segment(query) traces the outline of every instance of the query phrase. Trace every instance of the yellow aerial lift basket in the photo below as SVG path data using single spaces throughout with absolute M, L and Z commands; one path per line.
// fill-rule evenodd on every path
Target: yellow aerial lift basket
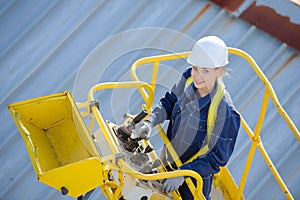
M 118 128 L 123 126 L 116 125 L 111 122 L 104 120 L 94 95 L 98 91 L 108 89 L 114 89 L 131 88 L 138 89 L 145 103 L 142 108 L 150 114 L 154 97 L 159 66 L 160 62 L 187 58 L 190 52 L 177 53 L 143 58 L 137 61 L 131 66 L 130 73 L 133 81 L 127 82 L 110 82 L 95 84 L 89 91 L 87 101 L 76 104 L 69 92 L 60 93 L 28 100 L 8 105 L 9 110 L 22 136 L 38 180 L 60 191 L 73 197 L 79 197 L 99 186 L 103 194 L 110 200 L 119 199 L 159 199 L 163 200 L 172 199 L 178 200 L 182 199 L 179 193 L 175 191 L 170 194 L 164 194 L 144 184 L 146 182 L 179 176 L 193 177 L 197 182 L 195 186 L 188 177 L 186 181 L 195 199 L 204 199 L 202 192 L 202 180 L 199 174 L 191 170 L 179 170 L 167 172 L 162 169 L 155 173 L 147 173 L 140 169 L 144 165 L 139 162 L 144 159 L 146 164 L 154 164 L 159 159 L 155 151 L 151 150 L 150 141 L 144 139 L 136 143 L 118 132 Z M 243 193 L 256 150 L 258 150 L 287 199 L 294 199 L 264 147 L 263 142 L 260 137 L 262 125 L 265 117 L 269 99 L 271 99 L 277 110 L 289 127 L 298 142 L 300 142 L 300 136 L 299 131 L 280 104 L 274 91 L 269 81 L 254 60 L 247 53 L 235 48 L 229 48 L 229 53 L 242 57 L 248 62 L 265 86 L 265 91 L 257 123 L 253 131 L 242 116 L 241 125 L 249 137 L 251 145 L 240 182 L 236 183 L 227 167 L 222 167 L 219 173 L 215 175 L 215 184 L 221 191 L 224 199 L 244 199 Z M 153 63 L 151 79 L 149 84 L 139 80 L 136 73 L 136 69 L 148 63 Z M 176 153 L 165 134 L 163 128 L 159 125 L 156 127 L 164 143 L 170 151 L 172 157 L 179 162 Z M 86 116 L 90 117 L 90 124 L 88 129 L 83 119 Z M 97 137 L 104 141 L 107 147 L 97 142 Z M 124 122 L 125 127 L 136 119 L 131 120 Z M 99 128 L 93 133 L 95 121 Z M 100 148 L 105 149 L 109 153 L 104 155 Z M 133 144 L 138 148 L 128 149 Z
M 93 141 L 70 93 L 62 93 L 36 98 L 20 102 L 9 105 L 9 109 L 24 141 L 38 180 L 56 189 L 61 190 L 63 194 L 67 194 L 73 197 L 77 197 L 93 189 L 98 186 L 101 179 L 101 163 L 99 159 L 99 154 Z

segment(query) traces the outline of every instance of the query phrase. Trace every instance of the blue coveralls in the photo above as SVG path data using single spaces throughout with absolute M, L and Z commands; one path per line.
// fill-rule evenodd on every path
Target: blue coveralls
M 224 96 L 219 105 L 214 129 L 210 141 L 207 141 L 207 123 L 208 111 L 212 98 L 216 92 L 217 86 L 211 94 L 201 98 L 198 94 L 196 89 L 193 83 L 186 87 L 186 81 L 191 75 L 191 68 L 187 68 L 183 73 L 179 82 L 174 85 L 171 91 L 167 92 L 160 101 L 159 105 L 154 108 L 152 113 L 148 119 L 154 126 L 166 120 L 170 120 L 167 132 L 167 136 L 180 158 L 183 164 L 179 169 L 185 169 L 192 170 L 199 173 L 203 180 L 203 193 L 206 198 L 210 200 L 210 194 L 213 174 L 219 172 L 219 166 L 225 166 L 233 151 L 240 125 L 240 116 L 233 106 L 230 96 L 226 90 Z M 162 160 L 164 164 L 171 163 L 172 169 L 178 169 L 165 147 L 162 152 Z M 200 156 L 191 162 L 185 163 L 207 143 L 209 147 L 210 151 L 204 155 Z M 191 194 L 185 183 L 178 189 L 183 199 L 192 199 Z

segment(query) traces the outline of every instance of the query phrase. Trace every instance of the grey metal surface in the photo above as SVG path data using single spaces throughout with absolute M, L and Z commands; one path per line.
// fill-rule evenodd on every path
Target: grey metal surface
M 155 1 L 114 0 L 110 1 L 82 0 L 75 1 L 31 0 L 18 1 L 4 0 L 0 4 L 0 113 L 0 199 L 71 199 L 37 181 L 23 142 L 13 121 L 7 110 L 7 104 L 23 100 L 68 90 L 75 91 L 74 85 L 80 76 L 79 72 L 90 52 L 99 44 L 109 41 L 99 56 L 99 66 L 92 68 L 103 72 L 97 81 L 108 81 L 129 80 L 128 70 L 133 61 L 141 57 L 162 53 L 191 49 L 191 41 L 206 35 L 217 35 L 223 38 L 228 45 L 242 49 L 253 56 L 273 85 L 279 100 L 299 130 L 300 119 L 299 115 L 300 93 L 299 67 L 300 61 L 298 52 L 269 35 L 257 29 L 253 26 L 231 15 L 224 10 L 208 1 L 181 1 L 177 0 Z M 300 159 L 299 161 L 300 146 L 273 106 L 269 105 L 261 136 L 267 150 L 295 199 L 300 198 L 298 186 L 300 182 Z M 231 94 L 236 106 L 252 128 L 254 129 L 263 95 L 263 86 L 245 61 L 232 55 L 230 59 L 231 77 L 226 79 L 227 88 Z M 256 153 L 244 194 L 247 199 L 285 199 L 283 194 L 268 170 L 260 155 Z M 244 131 L 240 131 L 236 148 L 228 166 L 239 184 L 250 143 Z M 109 99 L 115 94 L 107 93 L 98 95 L 108 119 L 119 121 L 111 112 L 111 105 L 122 108 L 128 108 L 136 112 L 139 107 L 138 101 L 134 101 L 137 93 L 130 93 L 130 100 L 113 102 Z M 165 63 L 165 70 L 161 72 L 158 81 L 162 83 L 157 94 L 156 102 L 163 93 L 187 65 L 183 62 Z M 157 27 L 150 30 L 157 35 L 134 37 L 120 43 L 110 40 L 114 35 L 137 28 L 144 29 L 146 27 Z M 107 57 L 125 46 L 129 46 L 137 41 L 149 48 L 133 49 L 115 58 L 108 65 L 100 66 Z M 91 199 L 104 199 L 98 188 Z M 93 72 L 84 71 L 87 80 L 92 76 Z M 170 30 L 174 31 L 169 39 L 165 34 Z M 177 66 L 176 73 L 167 69 Z M 158 28 L 167 28 L 161 32 L 157 31 Z M 176 32 L 180 36 L 176 39 Z M 186 40 L 182 40 L 184 34 Z

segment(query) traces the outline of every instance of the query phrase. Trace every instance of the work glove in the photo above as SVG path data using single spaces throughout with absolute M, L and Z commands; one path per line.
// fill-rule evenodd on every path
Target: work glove
M 149 137 L 152 130 L 152 124 L 151 122 L 146 120 L 146 121 L 141 122 L 136 124 L 134 130 L 133 130 L 131 135 L 131 139 L 135 139 L 137 138 L 141 139 L 145 139 Z
M 166 180 L 162 185 L 162 192 L 169 193 L 173 191 L 178 189 L 183 183 L 184 181 L 184 177 L 180 176 L 180 177 L 171 178 L 167 179 Z

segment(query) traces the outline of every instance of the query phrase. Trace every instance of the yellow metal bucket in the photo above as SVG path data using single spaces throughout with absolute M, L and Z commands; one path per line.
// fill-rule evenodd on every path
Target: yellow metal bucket
M 77 197 L 91 190 L 100 185 L 102 176 L 101 174 L 102 168 L 99 153 L 69 91 L 63 93 L 55 94 L 28 100 L 8 105 L 9 110 L 17 126 L 24 141 L 38 180 L 73 197 Z

